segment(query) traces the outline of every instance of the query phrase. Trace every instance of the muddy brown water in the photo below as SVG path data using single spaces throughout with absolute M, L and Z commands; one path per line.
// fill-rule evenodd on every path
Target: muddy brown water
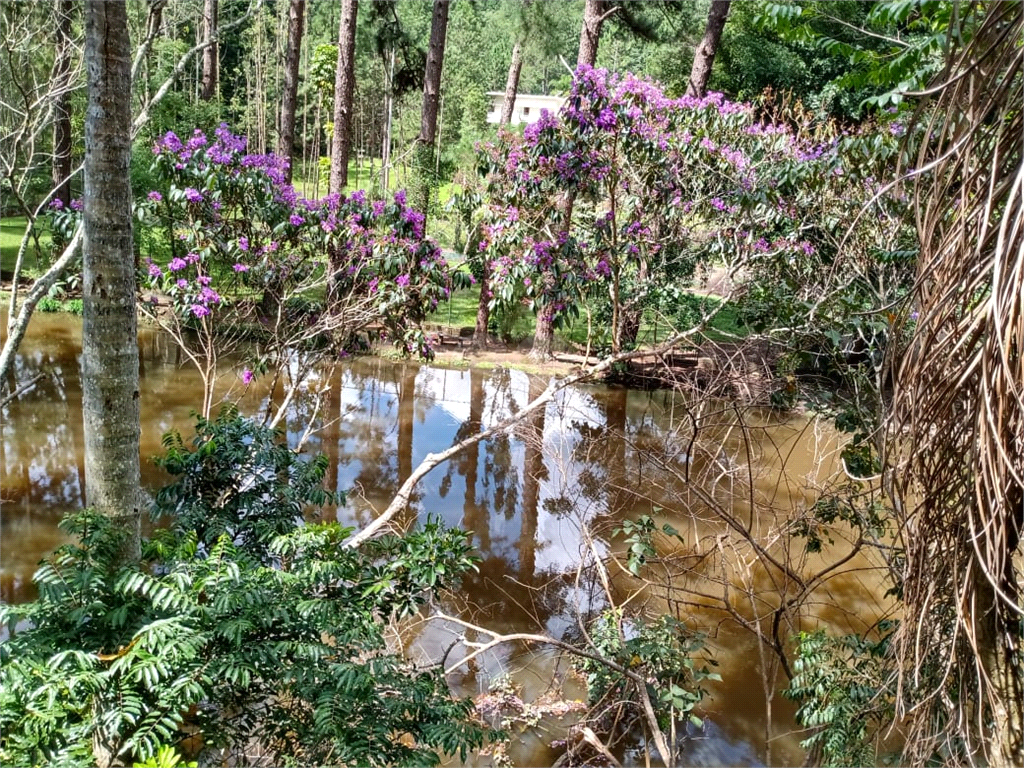
M 766 537 L 777 536 L 778 520 L 807 508 L 824 482 L 836 473 L 836 435 L 806 415 L 784 419 L 756 412 L 744 415 L 755 443 L 739 441 L 735 413 L 726 405 L 717 410 L 680 394 L 588 385 L 565 390 L 542 413 L 520 424 L 508 435 L 483 442 L 430 473 L 416 491 L 409 515 L 425 522 L 429 514 L 472 531 L 481 567 L 443 607 L 451 614 L 500 632 L 542 632 L 558 637 L 575 633 L 578 613 L 605 607 L 604 592 L 575 574 L 582 555 L 623 551 L 611 532 L 622 519 L 648 513 L 675 526 L 687 541 L 734 551 L 737 559 L 724 569 L 713 566 L 674 570 L 675 585 L 716 593 L 701 578 L 751 585 L 746 600 L 775 587 L 776 581 L 749 559 L 708 510 L 720 503 Z M 308 382 L 307 389 L 331 388 L 317 411 L 312 397 L 297 397 L 283 425 L 293 445 L 314 421 L 306 449 L 329 456 L 328 486 L 349 492 L 349 504 L 332 512 L 345 524 L 360 526 L 371 520 L 425 455 L 506 417 L 542 391 L 547 381 L 511 369 L 448 369 L 362 357 Z M 0 600 L 14 603 L 34 598 L 31 576 L 39 560 L 64 540 L 56 525 L 64 512 L 84 504 L 83 442 L 79 372 L 81 321 L 71 316 L 36 314 L 19 354 L 10 384 L 42 376 L 35 388 L 0 412 Z M 652 608 L 675 610 L 691 626 L 706 631 L 723 680 L 706 684 L 709 695 L 698 710 L 708 725 L 688 738 L 683 761 L 693 765 L 802 764 L 793 706 L 776 694 L 767 707 L 763 672 L 772 666 L 753 634 L 698 597 L 682 606 L 649 587 L 640 597 Z M 155 330 L 141 330 L 143 484 L 154 490 L 168 479 L 149 459 L 159 453 L 162 434 L 175 428 L 188 437 L 202 392 L 199 378 L 170 339 Z M 552 650 L 505 643 L 452 673 L 449 680 L 461 694 L 480 694 L 498 676 L 509 674 L 528 702 L 548 690 L 553 679 L 563 681 L 567 696 L 584 696 L 581 685 Z M 862 630 L 883 612 L 883 587 L 857 558 L 850 567 L 827 582 L 806 614 L 806 627 L 824 623 L 836 631 Z M 566 722 L 553 719 L 514 737 L 511 755 L 517 765 L 550 765 L 558 755 L 546 743 L 564 735 Z M 262 413 L 274 397 L 261 379 L 246 389 L 230 359 L 217 386 L 218 398 L 237 402 L 243 413 Z M 435 620 L 408 629 L 405 645 L 416 658 L 438 658 L 464 630 Z M 685 438 L 693 409 L 723 413 L 697 445 Z M 638 586 L 619 569 L 612 577 L 617 600 Z M 455 662 L 467 651 L 457 644 L 448 661 Z M 752 609 L 737 599 L 738 611 L 749 617 Z M 625 759 L 643 765 L 643 757 L 627 752 Z M 786 683 L 777 672 L 769 691 Z M 475 764 L 489 764 L 486 756 L 474 756 Z M 677 549 L 685 567 L 687 549 Z M 796 567 L 815 568 L 811 559 Z

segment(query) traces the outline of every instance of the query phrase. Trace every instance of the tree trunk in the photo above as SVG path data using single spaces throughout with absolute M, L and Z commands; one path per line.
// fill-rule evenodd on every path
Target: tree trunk
M 398 397 L 398 425 L 397 448 L 398 485 L 400 486 L 411 476 L 413 469 L 413 449 L 415 410 L 415 384 L 418 371 L 418 366 L 407 363 L 402 366 Z
M 72 0 L 55 0 L 56 43 L 55 58 L 53 73 L 53 141 L 52 180 L 56 191 L 53 199 L 59 199 L 66 207 L 71 203 L 71 155 L 72 147 L 70 97 L 70 74 L 73 51 L 71 35 L 73 5 Z
M 514 46 L 512 53 L 512 57 L 508 73 L 502 110 L 499 125 L 506 128 L 510 123 L 514 109 L 522 65 L 521 44 L 517 41 Z
M 358 0 L 343 0 L 338 35 L 338 52 L 334 96 L 334 130 L 332 144 L 329 192 L 333 194 L 340 194 L 348 182 L 348 168 L 351 140 L 351 132 L 355 75 L 355 42 L 358 8 Z
M 525 583 L 531 583 L 536 571 L 536 538 L 541 507 L 541 485 L 548 478 L 544 455 L 544 439 L 546 406 L 538 409 L 527 417 L 523 424 L 524 461 L 523 470 L 523 505 L 521 513 L 521 533 L 519 545 L 519 577 Z M 538 376 L 530 376 L 528 402 L 532 402 L 541 396 L 546 386 L 545 378 Z
M 544 362 L 553 356 L 554 323 L 556 312 L 550 305 L 543 305 L 536 317 L 535 334 L 529 357 L 533 360 Z M 560 234 L 567 236 L 571 230 L 571 220 L 576 196 L 575 191 L 565 191 L 557 206 L 559 218 L 561 219 Z M 548 294 L 555 286 L 555 277 L 548 271 L 542 275 L 542 293 Z
M 131 53 L 125 0 L 87 0 L 85 53 L 88 98 L 85 126 L 82 372 L 82 401 L 85 441 L 86 502 L 115 520 L 128 534 L 120 556 L 124 563 L 139 559 L 141 510 L 140 463 L 139 355 L 137 341 L 136 284 L 133 250 L 130 177 L 131 139 Z
M 591 67 L 595 66 L 601 29 L 604 20 L 605 6 L 605 0 L 586 0 L 584 11 L 583 23 L 581 29 L 579 48 L 577 60 L 577 67 L 585 64 Z
M 687 96 L 700 98 L 705 95 L 713 64 L 730 7 L 731 0 L 712 0 L 704 36 L 695 53 L 687 89 Z
M 437 135 L 437 127 L 440 97 L 440 89 L 449 10 L 451 0 L 434 0 L 429 47 L 425 70 L 420 132 L 417 142 L 418 199 L 416 204 L 425 215 L 428 211 L 432 184 L 432 170 L 434 166 L 434 146 Z
M 303 35 L 303 23 L 305 0 L 291 0 L 289 7 L 288 35 L 283 80 L 277 154 L 289 161 L 285 174 L 287 183 L 291 183 L 292 172 L 297 96 L 302 39 Z
M 200 97 L 204 102 L 212 100 L 217 96 L 218 88 L 218 77 L 219 43 L 214 43 L 203 50 L 202 73 L 202 85 Z M 203 39 L 208 39 L 217 32 L 218 24 L 218 0 L 204 0 L 203 19 Z

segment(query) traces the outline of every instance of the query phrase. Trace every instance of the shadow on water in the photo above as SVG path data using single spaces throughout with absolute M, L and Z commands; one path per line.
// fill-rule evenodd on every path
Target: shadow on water
M 710 458 L 690 455 L 681 434 L 687 403 L 672 393 L 631 391 L 620 387 L 587 386 L 568 389 L 509 433 L 477 444 L 425 477 L 413 498 L 409 515 L 423 522 L 432 515 L 471 531 L 481 565 L 444 608 L 501 632 L 542 631 L 560 638 L 577 632 L 577 615 L 596 612 L 606 604 L 603 592 L 576 574 L 577 563 L 587 549 L 603 556 L 616 549 L 608 531 L 622 518 L 654 513 L 685 531 L 707 528 L 688 499 L 685 482 L 664 468 L 743 461 L 723 426 L 721 453 Z M 546 387 L 546 379 L 511 370 L 454 370 L 367 358 L 345 363 L 308 386 L 323 396 L 297 398 L 282 426 L 294 445 L 314 420 L 305 449 L 329 456 L 328 487 L 349 492 L 349 504 L 332 511 L 344 525 L 362 526 L 374 518 L 427 453 L 443 449 L 515 413 Z M 38 386 L 3 410 L 0 435 L 0 599 L 10 602 L 32 599 L 31 575 L 39 559 L 62 542 L 56 526 L 61 514 L 84 503 L 80 372 L 80 320 L 66 316 L 36 315 L 12 374 L 17 383 L 41 376 Z M 722 623 L 720 613 L 694 613 L 693 625 L 707 624 L 723 677 L 704 704 L 708 729 L 688 742 L 685 763 L 696 765 L 755 765 L 766 758 L 766 710 L 755 639 L 743 630 Z M 190 435 L 193 410 L 203 397 L 199 379 L 167 337 L 147 329 L 141 332 L 143 483 L 154 490 L 167 479 L 149 459 L 160 451 L 160 437 L 171 428 Z M 763 463 L 759 491 L 778 506 L 807 504 L 804 476 L 827 469 L 815 453 L 820 445 L 801 445 L 805 423 L 764 427 L 772 438 L 753 460 Z M 463 693 L 481 693 L 498 674 L 513 673 L 527 700 L 544 692 L 554 676 L 573 686 L 565 663 L 547 651 L 506 644 L 453 672 L 452 683 Z M 243 413 L 261 414 L 275 397 L 260 379 L 245 388 L 240 379 L 241 361 L 226 360 L 217 388 L 218 398 L 237 402 Z M 773 763 L 801 763 L 791 708 L 775 697 L 771 731 Z M 415 631 L 410 652 L 438 658 L 462 630 L 432 622 Z M 872 614 L 871 584 L 837 578 L 832 584 L 851 614 Z M 511 756 L 521 765 L 549 764 L 555 757 L 539 738 L 525 738 Z M 449 661 L 458 661 L 463 650 L 453 650 Z

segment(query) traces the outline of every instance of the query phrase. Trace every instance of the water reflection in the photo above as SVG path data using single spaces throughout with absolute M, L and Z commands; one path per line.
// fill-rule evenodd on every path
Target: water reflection
M 481 563 L 446 609 L 502 632 L 541 630 L 557 637 L 577 632 L 578 617 L 605 605 L 603 590 L 575 573 L 582 553 L 606 554 L 613 545 L 608 532 L 622 517 L 653 513 L 698 537 L 715 533 L 714 523 L 701 516 L 705 497 L 694 496 L 692 477 L 701 474 L 703 492 L 728 502 L 738 515 L 752 514 L 750 506 L 732 496 L 736 467 L 756 467 L 753 496 L 780 509 L 808 504 L 810 479 L 828 471 L 805 419 L 783 424 L 762 420 L 754 449 L 735 440 L 735 419 L 723 408 L 720 423 L 707 419 L 715 450 L 698 451 L 685 435 L 693 405 L 673 394 L 594 386 L 566 389 L 509 433 L 479 443 L 425 477 L 412 500 L 409 514 L 422 522 L 432 515 L 471 531 Z M 311 378 L 280 425 L 293 445 L 306 438 L 306 450 L 329 456 L 328 487 L 349 493 L 349 504 L 330 512 L 346 525 L 363 526 L 386 506 L 400 485 L 429 452 L 441 450 L 516 413 L 545 388 L 547 379 L 512 370 L 447 369 L 376 359 L 357 359 Z M 29 579 L 39 559 L 62 541 L 56 524 L 63 513 L 84 503 L 83 445 L 79 372 L 80 322 L 66 316 L 36 316 L 11 375 L 17 384 L 41 377 L 36 387 L 3 410 L 0 435 L 0 599 L 19 602 L 33 597 Z M 146 329 L 141 332 L 143 483 L 154 490 L 168 479 L 149 459 L 160 451 L 160 437 L 171 428 L 191 433 L 192 411 L 202 400 L 201 381 L 167 336 Z M 765 758 L 765 707 L 758 670 L 757 640 L 734 627 L 717 632 L 715 643 L 725 681 L 714 689 L 705 709 L 721 729 L 707 739 L 729 744 L 745 761 Z M 565 676 L 565 665 L 548 652 L 503 645 L 460 670 L 452 679 L 465 693 L 476 693 L 501 672 L 518 672 L 528 695 L 542 692 L 553 675 Z M 228 359 L 217 385 L 217 397 L 237 403 L 244 413 L 262 414 L 282 397 L 260 379 L 246 389 L 238 376 L 242 362 Z M 790 713 L 776 701 L 771 734 L 774 762 L 801 761 Z M 829 617 L 838 623 L 857 616 L 874 616 L 871 587 L 852 578 L 832 583 L 850 614 Z M 460 631 L 434 621 L 418 631 L 412 651 L 436 658 Z M 530 765 L 548 760 L 549 753 L 521 747 L 514 756 Z M 720 614 L 694 617 L 716 631 Z M 694 761 L 709 761 L 706 744 Z

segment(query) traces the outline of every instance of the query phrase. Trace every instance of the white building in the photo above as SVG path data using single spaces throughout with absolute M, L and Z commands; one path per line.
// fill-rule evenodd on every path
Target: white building
M 565 98 L 559 96 L 543 95 L 517 94 L 511 119 L 511 125 L 530 124 L 539 120 L 543 109 L 553 113 L 557 113 L 565 102 Z M 491 105 L 487 115 L 487 122 L 493 124 L 499 124 L 504 100 L 504 92 L 488 92 L 487 96 L 491 99 Z

